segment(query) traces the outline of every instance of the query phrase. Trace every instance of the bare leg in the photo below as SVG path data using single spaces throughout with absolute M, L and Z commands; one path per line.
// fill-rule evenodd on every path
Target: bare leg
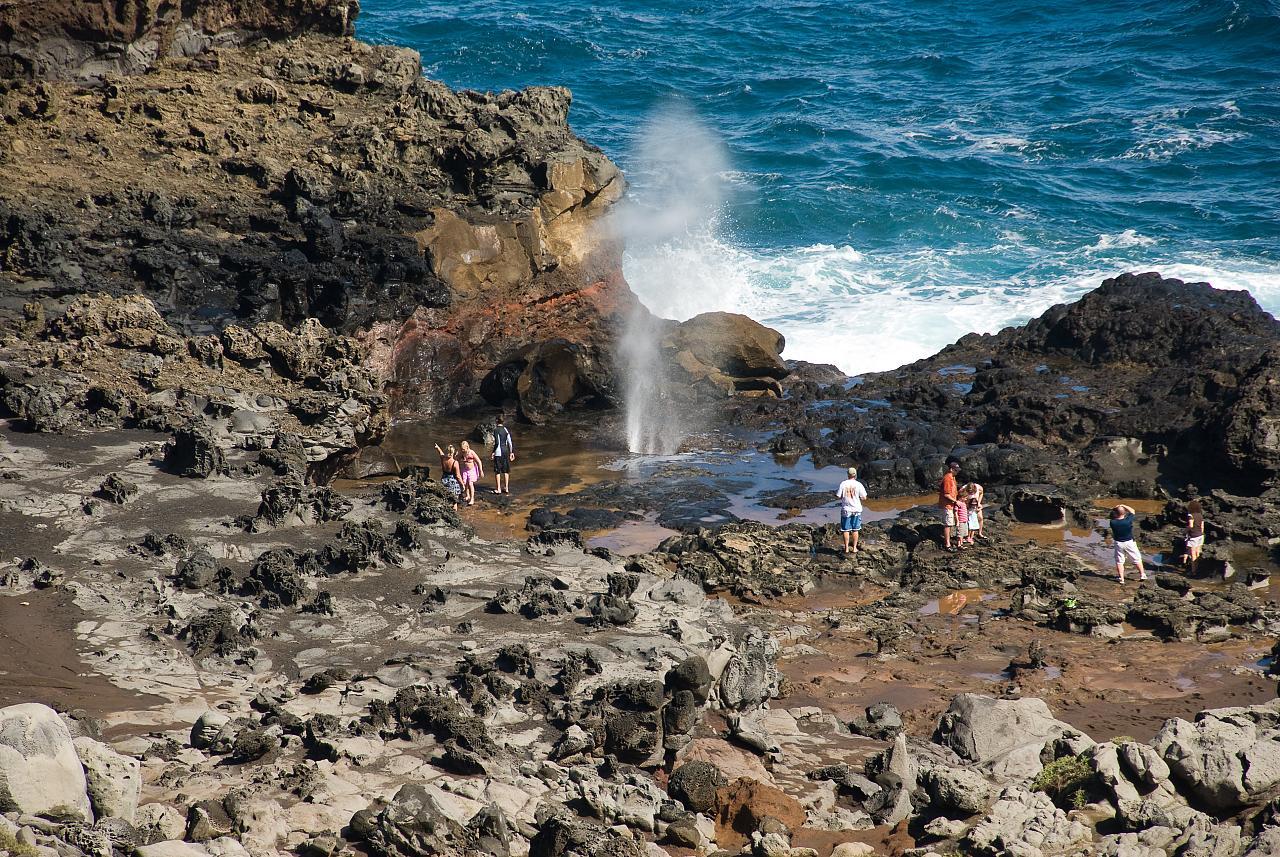
M 843 547 L 846 554 L 850 552 L 851 535 L 850 531 L 842 531 L 843 543 Z
M 1143 562 L 1140 556 L 1135 563 L 1140 575 L 1139 580 L 1146 580 L 1147 578 Z
M 1124 572 L 1124 563 L 1122 559 L 1116 563 L 1116 568 L 1120 583 L 1123 584 L 1125 583 Z
M 943 548 L 951 548 L 951 527 L 947 525 L 944 525 L 944 533 Z
M 856 553 L 858 550 L 859 535 L 860 535 L 859 531 L 854 530 L 856 531 L 852 531 L 851 536 L 852 552 Z

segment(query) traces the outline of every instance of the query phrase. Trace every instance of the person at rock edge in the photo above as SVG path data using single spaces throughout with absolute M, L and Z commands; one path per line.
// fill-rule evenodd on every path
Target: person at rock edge
M 1147 580 L 1141 554 L 1134 537 L 1133 530 L 1136 511 L 1127 505 L 1119 504 L 1112 509 L 1109 524 L 1115 544 L 1114 549 L 1115 564 L 1119 582 L 1125 584 L 1125 562 L 1127 557 L 1133 561 L 1140 574 L 1139 580 Z
M 857 467 L 849 467 L 847 471 L 848 478 L 839 485 L 836 495 L 840 502 L 840 525 L 846 554 L 857 554 L 861 523 L 862 503 L 867 497 L 865 486 L 857 479 Z
M 980 541 L 987 541 L 984 531 L 984 521 L 983 506 L 985 495 L 984 487 L 975 482 L 969 482 L 961 488 L 961 498 L 968 504 L 969 518 L 970 541 L 971 545 L 975 538 Z
M 515 459 L 513 440 L 510 432 L 504 424 L 504 418 L 500 416 L 496 420 L 494 439 L 493 458 L 493 468 L 495 476 L 495 494 L 510 494 L 509 482 L 510 466 Z
M 464 439 L 461 443 L 461 463 L 462 481 L 467 505 L 474 505 L 475 499 L 475 485 L 484 475 L 482 463 L 479 457 Z
M 1182 558 L 1189 574 L 1194 574 L 1199 557 L 1203 548 L 1205 536 L 1205 524 L 1202 504 L 1197 500 L 1193 500 L 1188 504 L 1187 525 L 1185 537 L 1186 552 Z
M 949 460 L 944 473 L 939 494 L 938 504 L 943 524 L 943 550 L 954 551 L 958 549 L 952 545 L 951 540 L 952 528 L 956 526 L 957 483 L 956 476 L 960 468 L 959 461 Z
M 442 450 L 439 444 L 435 444 L 435 448 L 440 457 L 441 471 L 442 475 L 441 480 L 442 485 L 448 490 L 453 497 L 453 507 L 456 512 L 459 507 L 459 501 L 462 494 L 462 473 L 458 461 L 456 448 L 452 444 L 448 445 L 447 450 Z

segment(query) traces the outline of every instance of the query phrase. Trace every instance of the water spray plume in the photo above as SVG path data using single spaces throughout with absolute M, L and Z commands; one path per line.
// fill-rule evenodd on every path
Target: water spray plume
M 696 117 L 688 107 L 678 103 L 665 106 L 653 114 L 638 137 L 632 157 L 632 174 L 643 179 L 644 193 L 621 204 L 611 225 L 625 241 L 632 258 L 659 260 L 681 257 L 681 249 L 705 247 L 723 205 L 722 176 L 728 166 L 724 146 Z M 633 453 L 669 455 L 677 451 L 682 441 L 694 428 L 672 403 L 670 380 L 660 344 L 666 326 L 648 310 L 682 319 L 720 306 L 724 297 L 715 284 L 687 282 L 678 266 L 657 264 L 642 267 L 632 285 L 643 303 L 629 314 L 621 343 L 628 447 Z

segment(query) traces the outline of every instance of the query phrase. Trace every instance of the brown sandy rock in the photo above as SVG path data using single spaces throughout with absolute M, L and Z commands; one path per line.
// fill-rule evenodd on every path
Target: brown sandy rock
M 798 830 L 805 822 L 805 811 L 797 800 L 778 789 L 753 779 L 740 778 L 717 790 L 713 810 L 717 833 L 716 840 L 721 846 L 730 847 L 741 845 L 749 839 L 751 834 L 759 829 L 766 818 L 778 819 L 791 831 Z
M 702 314 L 677 325 L 662 339 L 661 346 L 678 377 L 683 375 L 698 397 L 715 398 L 736 394 L 782 396 L 780 379 L 787 377 L 790 371 L 780 356 L 786 342 L 780 333 L 743 315 L 732 313 L 713 312 Z

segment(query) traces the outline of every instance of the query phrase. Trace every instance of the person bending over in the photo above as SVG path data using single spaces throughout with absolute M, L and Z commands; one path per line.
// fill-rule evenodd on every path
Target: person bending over
M 1183 560 L 1187 567 L 1187 572 L 1194 575 L 1198 560 L 1204 545 L 1205 535 L 1205 529 L 1204 514 L 1202 504 L 1197 500 L 1193 500 L 1188 504 L 1187 527 L 1185 538 L 1186 551 Z

